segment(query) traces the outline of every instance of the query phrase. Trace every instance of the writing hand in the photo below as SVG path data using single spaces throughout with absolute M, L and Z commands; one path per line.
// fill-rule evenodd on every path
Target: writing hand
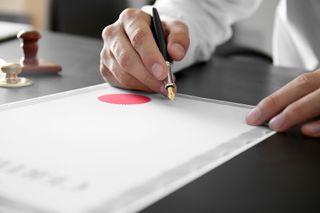
M 167 67 L 153 37 L 151 29 L 151 16 L 139 9 L 126 9 L 121 14 L 118 20 L 114 23 L 108 26 L 103 30 L 102 35 L 104 43 L 100 56 L 100 71 L 104 79 L 113 85 L 124 88 L 137 90 L 141 90 L 161 93 L 165 95 L 168 94 L 163 83 L 167 76 L 168 72 Z M 173 60 L 179 61 L 184 57 L 189 46 L 189 38 L 188 29 L 186 25 L 179 21 L 174 21 L 170 22 L 163 22 L 163 26 L 167 39 L 167 49 L 170 56 Z

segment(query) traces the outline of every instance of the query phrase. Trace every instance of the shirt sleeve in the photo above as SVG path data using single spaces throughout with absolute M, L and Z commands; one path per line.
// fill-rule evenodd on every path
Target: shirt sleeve
M 154 5 L 158 10 L 162 20 L 179 20 L 187 24 L 189 30 L 190 40 L 190 45 L 186 56 L 182 61 L 174 63 L 173 70 L 176 71 L 189 66 L 197 62 L 208 60 L 211 56 L 217 45 L 221 44 L 230 38 L 232 35 L 231 25 L 236 22 L 250 16 L 257 8 L 262 0 L 157 0 Z M 152 6 L 145 6 L 141 9 L 150 14 Z

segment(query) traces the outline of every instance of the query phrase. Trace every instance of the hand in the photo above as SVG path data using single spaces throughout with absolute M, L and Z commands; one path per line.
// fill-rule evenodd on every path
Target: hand
M 303 74 L 261 101 L 247 116 L 246 120 L 249 125 L 259 125 L 270 119 L 269 126 L 270 128 L 279 132 L 282 132 L 295 125 L 303 123 L 301 130 L 304 135 L 312 137 L 320 137 L 320 118 L 316 119 L 320 114 L 320 70 Z M 309 120 L 313 118 L 313 122 Z
M 101 34 L 104 41 L 104 45 L 100 55 L 100 71 L 104 79 L 115 86 L 129 89 L 149 91 L 161 93 L 165 95 L 167 94 L 163 81 L 167 78 L 168 70 L 164 60 L 155 42 L 151 29 L 151 16 L 139 9 L 126 9 L 121 14 L 118 20 L 113 24 L 106 27 Z M 187 26 L 181 22 L 176 21 L 170 22 L 163 22 L 164 31 L 167 36 L 167 49 L 170 56 L 173 60 L 179 61 L 184 57 L 189 46 L 189 38 Z

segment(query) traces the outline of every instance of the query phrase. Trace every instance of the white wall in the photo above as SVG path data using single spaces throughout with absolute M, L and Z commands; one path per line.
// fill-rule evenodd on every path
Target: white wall
M 29 17 L 32 25 L 37 28 L 42 29 L 46 28 L 47 27 L 48 15 L 48 8 L 50 1 L 51 0 L 0 0 L 0 13 L 16 15 L 20 15 Z

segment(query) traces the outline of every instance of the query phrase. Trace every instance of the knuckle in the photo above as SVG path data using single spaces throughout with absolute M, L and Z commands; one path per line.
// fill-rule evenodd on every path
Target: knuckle
M 105 65 L 109 65 L 108 64 L 110 61 L 110 57 L 111 59 L 110 55 L 110 51 L 105 49 L 102 49 L 100 53 L 100 62 Z
M 172 21 L 171 24 L 175 26 L 179 29 L 179 31 L 184 33 L 188 33 L 189 29 L 188 31 L 188 26 L 184 23 L 180 21 L 174 20 L 176 21 Z
M 135 30 L 132 36 L 132 43 L 133 47 L 140 47 L 143 43 L 143 42 L 145 39 L 147 35 L 147 32 L 145 30 L 141 29 L 136 29 L 138 30 Z
M 103 80 L 107 80 L 106 81 L 110 79 L 110 72 L 106 66 L 104 64 L 100 63 L 100 75 L 105 79 Z
M 118 31 L 116 25 L 112 24 L 107 26 L 103 29 L 102 33 L 102 37 L 105 41 L 106 40 L 111 37 L 114 37 L 115 35 Z
M 118 45 L 118 41 L 116 39 L 114 40 L 111 42 L 110 41 L 109 48 L 111 52 L 116 52 L 117 50 Z
M 103 62 L 107 56 L 106 50 L 103 48 L 100 53 L 100 60 Z
M 136 15 L 137 17 L 138 11 L 139 10 L 132 8 L 129 8 L 125 9 L 122 13 L 121 11 L 120 18 L 121 20 L 126 21 L 130 20 L 135 19 Z
M 172 28 L 171 35 L 169 35 L 170 39 L 175 40 L 180 43 L 187 49 L 190 43 L 189 32 L 187 25 L 182 22 L 178 21 L 174 21 L 170 24 L 171 30 Z
M 114 86 L 120 86 L 117 80 L 109 73 L 108 75 L 104 75 L 103 78 L 105 81 Z
M 105 69 L 109 69 L 107 70 L 112 72 L 116 71 L 118 68 L 117 61 L 107 53 L 107 54 L 102 53 L 102 55 L 104 55 L 102 59 L 101 57 L 100 63 L 101 65 L 102 63 L 105 68 Z M 107 52 L 106 50 L 105 52 Z
M 131 58 L 127 51 L 121 51 L 118 55 L 118 62 L 121 67 L 125 70 L 129 70 L 131 62 L 130 58 Z
M 260 104 L 259 104 L 261 107 L 261 109 L 267 109 L 265 110 L 271 109 L 277 106 L 279 106 L 280 102 L 280 100 L 278 96 L 276 95 L 271 95 L 262 100 Z
M 116 61 L 114 60 L 110 60 L 106 66 L 110 71 L 116 75 L 119 71 L 118 70 L 119 68 Z
M 130 80 L 128 75 L 122 73 L 120 74 L 119 72 L 119 76 L 118 74 L 117 78 L 119 82 L 122 87 L 130 89 L 131 87 L 131 85 Z
M 294 103 L 287 107 L 284 111 L 285 112 L 283 112 L 286 117 L 291 120 L 292 119 L 296 117 L 303 117 L 305 114 L 305 108 L 302 103 L 298 102 L 297 102 L 295 103 Z
M 121 47 L 123 46 L 118 43 L 121 41 L 114 41 L 111 45 L 111 50 L 119 65 L 125 70 L 129 70 L 132 64 L 131 61 L 132 61 L 131 58 L 132 58 L 128 50 L 127 50 Z
M 301 75 L 296 78 L 296 81 L 299 87 L 301 87 L 303 89 L 309 89 L 313 88 L 314 84 L 313 86 L 314 73 L 305 73 Z

